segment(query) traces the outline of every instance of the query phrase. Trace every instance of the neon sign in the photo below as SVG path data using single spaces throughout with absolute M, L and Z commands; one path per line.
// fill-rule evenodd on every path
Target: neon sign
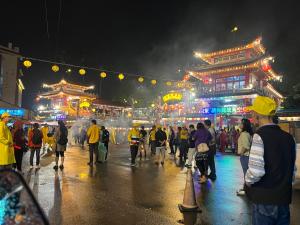
M 23 117 L 25 114 L 25 110 L 23 109 L 11 109 L 1 108 L 0 111 L 0 115 L 4 113 L 5 112 L 9 113 L 11 116 L 18 117 Z
M 81 107 L 79 108 L 87 107 L 85 108 L 89 108 L 91 104 L 89 102 L 85 101 L 84 101 L 82 102 L 81 102 L 79 106 Z
M 200 111 L 201 114 L 241 114 L 249 112 L 246 107 L 238 106 L 232 106 L 230 107 L 220 107 L 202 108 Z
M 175 100 L 178 101 L 182 100 L 182 96 L 183 97 L 181 93 L 177 93 L 175 92 L 173 93 L 169 93 L 163 96 L 163 100 L 164 102 L 173 101 Z

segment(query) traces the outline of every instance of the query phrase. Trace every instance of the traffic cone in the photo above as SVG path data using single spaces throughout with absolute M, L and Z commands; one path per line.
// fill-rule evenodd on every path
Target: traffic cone
M 183 204 L 179 204 L 178 206 L 180 211 L 183 212 L 192 212 L 199 211 L 198 208 L 195 195 L 194 185 L 191 168 L 189 168 L 187 172 L 186 186 L 185 187 L 184 193 Z

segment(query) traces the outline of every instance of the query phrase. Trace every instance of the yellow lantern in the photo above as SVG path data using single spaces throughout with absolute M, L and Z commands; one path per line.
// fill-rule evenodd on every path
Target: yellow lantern
M 106 78 L 107 76 L 108 75 L 104 72 L 101 72 L 100 75 L 101 78 Z
M 120 73 L 118 76 L 119 79 L 122 80 L 125 78 L 124 74 Z
M 154 85 L 158 84 L 157 83 L 157 81 L 155 80 L 151 80 L 151 84 Z
M 86 73 L 85 69 L 79 69 L 79 74 L 82 75 L 82 76 L 86 74 Z
M 55 65 L 52 66 L 52 71 L 57 72 L 59 71 L 59 66 Z
M 172 84 L 172 82 L 168 81 L 166 83 L 167 86 L 171 86 Z
M 140 83 L 144 82 L 144 78 L 143 77 L 139 77 L 138 80 Z
M 26 59 L 23 63 L 23 65 L 27 68 L 31 67 L 32 65 L 31 61 L 27 60 Z

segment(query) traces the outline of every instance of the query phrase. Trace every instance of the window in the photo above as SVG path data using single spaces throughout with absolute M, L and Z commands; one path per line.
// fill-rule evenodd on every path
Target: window
M 236 90 L 245 88 L 245 75 L 237 75 L 239 76 L 234 76 L 223 78 L 216 79 L 216 83 L 215 88 L 216 91 Z

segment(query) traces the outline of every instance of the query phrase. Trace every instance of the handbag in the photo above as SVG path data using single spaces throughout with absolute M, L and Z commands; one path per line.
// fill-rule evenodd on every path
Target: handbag
M 200 143 L 197 147 L 197 151 L 201 153 L 203 153 L 209 151 L 209 148 L 207 144 L 205 143 Z

